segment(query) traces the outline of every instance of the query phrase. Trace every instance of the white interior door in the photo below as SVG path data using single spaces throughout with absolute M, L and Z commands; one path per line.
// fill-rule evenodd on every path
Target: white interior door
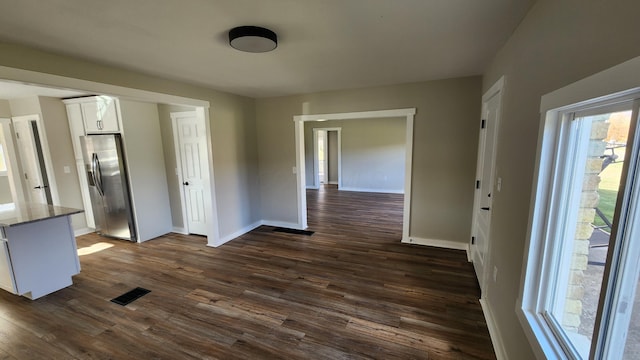
M 181 177 L 183 192 L 186 232 L 194 234 L 207 235 L 207 220 L 205 210 L 205 180 L 209 173 L 206 148 L 207 140 L 204 120 L 198 117 L 195 112 L 171 113 L 174 120 L 174 130 L 176 137 L 176 146 L 179 153 Z
M 490 242 L 490 234 L 492 207 L 492 199 L 494 195 L 494 180 L 496 149 L 501 98 L 502 81 L 500 81 L 483 96 L 481 127 L 480 131 L 479 142 L 474 202 L 472 224 L 472 233 L 470 249 L 473 263 L 479 283 L 484 297 L 486 288 L 485 284 L 488 277 L 487 258 Z
M 35 121 L 29 120 L 14 121 L 14 130 L 16 137 L 17 145 L 23 172 L 22 176 L 26 189 L 26 197 L 29 202 L 45 204 L 52 202 L 47 197 L 48 182 L 46 178 L 46 170 L 43 171 L 44 160 L 41 155 L 42 151 L 39 151 L 39 138 L 34 131 L 34 126 L 37 126 Z

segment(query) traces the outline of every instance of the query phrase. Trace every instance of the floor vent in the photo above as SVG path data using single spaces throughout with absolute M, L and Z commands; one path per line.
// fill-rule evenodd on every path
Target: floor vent
M 310 236 L 314 234 L 314 232 L 313 231 L 301 230 L 285 228 L 278 227 L 273 230 L 273 231 L 278 232 L 288 233 L 293 234 Z
M 152 291 L 142 288 L 138 287 L 126 293 L 111 300 L 111 302 L 124 306 L 151 292 Z

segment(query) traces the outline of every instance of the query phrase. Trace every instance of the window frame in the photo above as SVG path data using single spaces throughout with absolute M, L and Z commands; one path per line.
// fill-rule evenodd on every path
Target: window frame
M 546 286 L 553 275 L 549 270 L 554 258 L 549 256 L 553 249 L 551 228 L 558 220 L 554 216 L 557 211 L 553 207 L 558 195 L 553 193 L 558 185 L 558 176 L 562 175 L 564 162 L 560 154 L 567 145 L 567 126 L 575 113 L 592 108 L 640 98 L 640 57 L 638 57 L 543 96 L 541 102 L 541 118 L 538 139 L 538 147 L 530 207 L 530 214 L 524 256 L 520 295 L 516 304 L 516 312 L 525 333 L 535 353 L 538 358 L 571 359 L 576 353 L 564 343 L 565 339 L 553 329 L 543 315 L 550 297 L 550 286 Z M 615 285 L 607 282 L 608 264 L 602 286 L 605 290 L 604 309 L 601 303 L 597 316 L 608 319 L 612 297 L 618 296 Z M 590 359 L 604 354 L 601 345 L 607 336 L 600 331 L 609 324 L 596 321 L 591 352 Z M 609 256 L 620 255 L 621 250 L 611 248 Z M 620 261 L 614 261 L 614 266 Z
M 8 164 L 7 159 L 6 152 L 3 145 L 3 141 L 0 141 L 0 158 L 2 158 L 2 162 L 4 165 L 4 169 L 0 169 L 0 176 L 8 176 Z

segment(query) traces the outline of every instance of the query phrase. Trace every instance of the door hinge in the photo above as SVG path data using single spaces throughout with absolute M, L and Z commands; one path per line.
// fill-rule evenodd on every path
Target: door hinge
M 20 139 L 19 132 L 16 132 L 16 139 Z
M 484 129 L 486 126 L 486 121 L 487 120 L 483 119 L 481 121 L 481 129 Z
M 471 244 L 474 245 L 475 243 L 475 236 L 472 236 L 471 240 Z
M 480 180 L 476 180 L 476 189 L 480 189 Z

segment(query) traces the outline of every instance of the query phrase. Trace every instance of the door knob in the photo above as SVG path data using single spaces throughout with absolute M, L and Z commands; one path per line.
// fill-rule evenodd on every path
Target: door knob
M 188 186 L 189 184 L 189 182 L 183 182 L 183 185 Z
M 487 211 L 491 209 L 488 207 L 481 207 L 481 210 L 487 210 Z

